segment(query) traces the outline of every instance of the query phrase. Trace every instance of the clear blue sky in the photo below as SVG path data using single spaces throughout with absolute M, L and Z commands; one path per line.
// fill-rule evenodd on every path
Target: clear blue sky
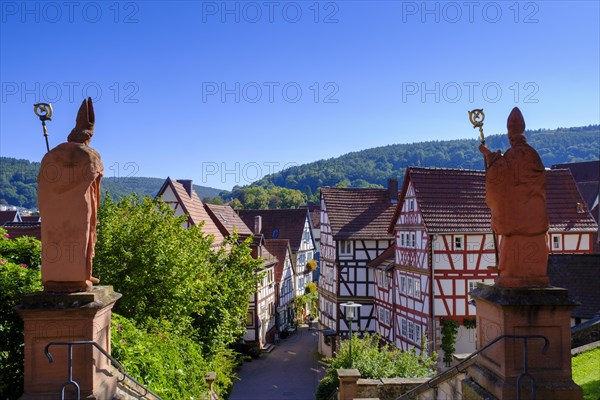
M 107 176 L 138 176 L 188 178 L 198 184 L 228 189 L 236 184 L 243 185 L 269 171 L 376 146 L 398 143 L 478 137 L 468 120 L 467 110 L 483 107 L 486 113 L 485 130 L 487 134 L 505 133 L 506 118 L 514 105 L 521 107 L 529 129 L 577 126 L 600 123 L 600 10 L 598 1 L 475 1 L 471 2 L 351 1 L 162 2 L 158 1 L 104 2 L 27 2 L 2 0 L 0 4 L 0 155 L 39 161 L 45 152 L 40 123 L 33 113 L 33 102 L 52 101 L 54 109 L 54 120 L 48 123 L 51 146 L 66 140 L 80 103 L 86 93 L 96 99 L 96 132 L 91 145 L 102 154 Z

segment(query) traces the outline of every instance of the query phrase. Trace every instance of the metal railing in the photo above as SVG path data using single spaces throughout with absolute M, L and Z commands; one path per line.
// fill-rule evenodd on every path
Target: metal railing
M 460 369 L 468 367 L 467 363 L 470 365 L 473 359 L 487 349 L 501 340 L 506 339 L 523 339 L 524 363 L 524 370 L 517 378 L 516 384 L 517 388 L 517 400 L 521 400 L 521 385 L 522 379 L 526 377 L 530 379 L 531 383 L 531 400 L 536 400 L 536 382 L 534 377 L 529 373 L 528 358 L 528 339 L 544 339 L 544 345 L 541 352 L 544 354 L 548 351 L 549 345 L 549 341 L 547 337 L 543 335 L 502 335 L 497 337 L 475 352 L 471 354 L 456 365 L 446 370 L 400 396 L 395 400 L 402 400 L 415 399 L 416 396 L 430 389 L 435 389 L 441 383 L 460 373 L 465 373 L 467 369 Z
M 61 400 L 64 400 L 65 396 L 65 391 L 67 387 L 72 386 L 75 390 L 77 400 L 80 400 L 81 394 L 79 384 L 73 380 L 73 367 L 72 348 L 76 345 L 90 345 L 94 347 L 110 360 L 122 375 L 122 377 L 116 379 L 119 382 L 123 382 L 126 378 L 133 382 L 140 387 L 144 389 L 144 393 L 141 393 L 142 398 L 149 394 L 160 400 L 161 398 L 126 372 L 120 363 L 115 359 L 95 341 L 68 341 L 64 342 L 50 342 L 44 347 L 44 352 L 50 363 L 53 363 L 53 358 L 49 351 L 50 346 L 57 345 L 64 345 L 68 346 L 68 371 L 67 369 L 68 379 L 61 387 Z

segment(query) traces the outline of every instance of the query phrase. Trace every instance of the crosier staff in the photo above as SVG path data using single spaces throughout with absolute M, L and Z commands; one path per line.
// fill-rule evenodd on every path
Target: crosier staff
M 43 131 L 47 148 L 47 152 L 50 152 L 49 146 L 48 135 L 45 121 L 50 121 L 53 113 L 52 107 L 50 103 L 35 103 L 34 106 L 34 112 L 39 118 L 42 123 Z
M 474 129 L 479 127 L 480 136 L 480 140 L 481 144 L 485 146 L 485 138 L 483 130 L 483 124 L 485 117 L 483 109 L 475 109 L 471 111 L 468 111 L 469 115 L 470 122 L 472 123 Z M 492 233 L 494 245 L 495 256 L 495 260 L 496 268 L 498 268 L 498 248 L 497 237 L 495 232 L 492 228 Z M 488 166 L 484 155 L 484 165 L 487 174 Z

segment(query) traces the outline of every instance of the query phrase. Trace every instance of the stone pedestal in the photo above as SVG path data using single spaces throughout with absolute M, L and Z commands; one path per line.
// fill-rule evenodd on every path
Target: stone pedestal
M 570 345 L 570 314 L 576 303 L 569 299 L 566 288 L 504 288 L 480 283 L 472 295 L 476 302 L 477 318 L 477 348 L 479 349 L 500 335 L 544 335 L 548 340 L 550 345 L 543 355 L 544 340 L 537 338 L 528 339 L 528 376 L 521 376 L 521 399 L 531 399 L 531 376 L 535 379 L 537 399 L 581 399 L 583 395 L 582 389 L 574 383 L 572 379 Z M 523 339 L 505 338 L 490 347 L 477 357 L 475 364 L 471 369 L 471 375 L 478 384 L 498 399 L 516 399 L 518 395 L 517 381 L 520 375 L 525 373 Z
M 24 393 L 21 399 L 53 399 L 60 398 L 61 386 L 68 381 L 68 346 L 53 345 L 49 349 L 54 361 L 50 363 L 44 352 L 45 346 L 50 342 L 80 341 L 87 340 L 96 342 L 104 349 L 110 353 L 110 331 L 111 309 L 122 294 L 113 291 L 112 286 L 96 286 L 90 292 L 72 293 L 58 293 L 38 292 L 24 296 L 23 302 L 15 308 L 24 321 L 25 356 L 24 371 Z M 112 399 L 116 389 L 116 379 L 110 361 L 91 345 L 78 345 L 72 347 L 72 367 L 73 379 L 80 387 L 82 399 Z M 73 385 L 68 385 L 67 392 L 74 393 Z

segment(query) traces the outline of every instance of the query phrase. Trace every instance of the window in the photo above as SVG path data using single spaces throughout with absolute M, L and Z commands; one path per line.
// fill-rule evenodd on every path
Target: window
M 303 239 L 305 243 L 309 243 L 310 241 L 310 232 L 308 231 L 304 231 L 304 235 Z
M 553 242 L 552 247 L 554 249 L 560 249 L 560 236 L 558 235 L 553 235 L 552 238 Z
M 409 321 L 408 324 L 408 339 L 412 341 L 414 341 L 414 335 L 415 331 L 414 328 L 414 323 L 411 321 Z
M 401 321 L 401 336 L 406 337 L 407 335 L 407 320 L 404 318 L 402 318 Z
M 401 293 L 406 293 L 406 278 L 405 276 L 401 276 L 400 280 L 401 284 L 400 285 Z
M 351 241 L 340 241 L 340 247 L 339 247 L 341 256 L 342 255 L 351 255 L 352 253 L 353 245 L 352 247 L 353 242 Z
M 420 298 L 421 296 L 421 287 L 420 278 L 415 278 L 415 286 L 414 293 L 415 297 Z
M 416 248 L 415 233 L 411 233 L 411 244 L 410 246 L 414 248 L 415 246 Z
M 455 250 L 459 250 L 463 249 L 463 237 L 461 236 L 455 236 L 454 239 L 454 246 Z
M 305 253 L 301 253 L 300 255 L 299 253 L 298 260 L 299 264 L 302 265 L 306 262 L 306 255 Z
M 246 324 L 248 326 L 252 326 L 254 322 L 254 316 L 252 311 L 250 311 L 247 313 Z
M 414 211 L 415 209 L 415 204 L 414 199 L 409 199 L 409 209 L 410 211 Z
M 400 244 L 402 247 L 405 246 L 405 234 L 403 233 L 401 233 L 401 240 Z
M 415 342 L 420 344 L 421 342 L 421 327 L 419 324 L 415 324 Z
M 411 296 L 414 294 L 414 282 L 413 278 L 408 278 L 408 295 Z

